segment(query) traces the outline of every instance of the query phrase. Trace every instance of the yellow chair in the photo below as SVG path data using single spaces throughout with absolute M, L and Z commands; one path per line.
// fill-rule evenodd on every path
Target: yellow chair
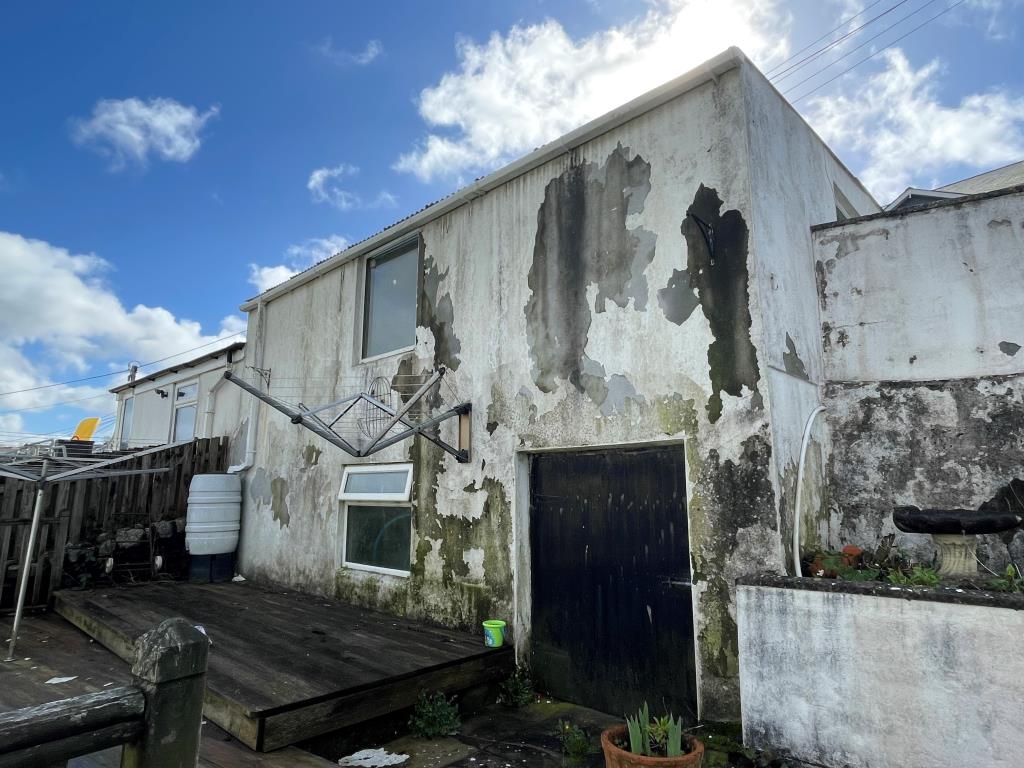
M 80 421 L 73 434 L 71 439 L 75 441 L 87 441 L 91 440 L 101 420 L 99 417 L 88 417 Z

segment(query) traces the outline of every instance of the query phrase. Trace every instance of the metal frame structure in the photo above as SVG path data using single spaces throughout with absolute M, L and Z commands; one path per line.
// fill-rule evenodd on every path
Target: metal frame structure
M 470 403 L 462 403 L 450 408 L 435 416 L 416 422 L 409 418 L 409 413 L 443 377 L 445 368 L 435 371 L 399 408 L 393 408 L 368 392 L 362 391 L 325 404 L 310 408 L 301 403 L 293 405 L 262 391 L 229 371 L 224 372 L 224 378 L 271 407 L 289 417 L 293 424 L 301 425 L 336 447 L 356 457 L 366 457 L 410 437 L 420 435 L 455 457 L 461 464 L 469 461 L 469 420 L 472 408 Z M 334 427 L 359 403 L 380 411 L 386 420 L 382 427 L 369 436 L 367 441 L 346 439 Z M 437 426 L 454 416 L 459 418 L 459 447 L 454 446 L 439 437 Z M 326 422 L 319 414 L 338 409 L 341 411 Z M 398 424 L 405 428 L 394 434 L 389 434 Z
M 168 468 L 130 469 L 108 469 L 118 463 L 183 443 L 178 443 L 111 458 L 61 455 L 33 456 L 17 451 L 0 453 L 0 477 L 9 478 L 34 484 L 36 491 L 31 524 L 24 554 L 19 569 L 15 614 L 7 655 L 4 661 L 14 661 L 14 653 L 24 609 L 31 557 L 35 547 L 44 507 L 45 496 L 49 486 L 57 482 L 123 476 L 153 474 L 167 472 Z M 56 555 L 63 557 L 63 552 Z

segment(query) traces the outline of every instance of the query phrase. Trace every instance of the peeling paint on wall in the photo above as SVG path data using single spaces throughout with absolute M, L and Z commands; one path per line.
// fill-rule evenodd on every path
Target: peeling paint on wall
M 658 302 L 667 320 L 679 326 L 688 319 L 694 310 L 700 305 L 700 301 L 694 292 L 689 279 L 689 273 L 685 270 L 678 270 L 674 269 L 666 287 L 658 290 Z
M 289 513 L 287 501 L 288 487 L 287 481 L 283 478 L 274 478 L 271 482 L 271 508 L 274 520 L 278 522 L 279 526 L 282 528 L 290 524 L 291 517 Z
M 418 325 L 429 328 L 434 336 L 434 356 L 435 368 L 443 365 L 452 370 L 457 370 L 460 364 L 461 344 L 454 330 L 454 310 L 450 292 L 440 293 L 440 285 L 448 278 L 449 272 L 447 268 L 440 274 L 432 257 L 427 256 L 424 260 L 423 287 L 419 309 Z
M 789 333 L 786 333 L 786 344 L 787 348 L 783 355 L 784 366 L 787 373 L 802 379 L 809 381 L 809 377 L 806 370 L 804 363 L 799 356 L 796 349 L 795 344 Z
M 740 398 L 744 386 L 754 393 L 756 406 L 760 405 L 761 398 L 758 390 L 759 372 L 755 349 L 751 339 L 751 321 L 748 286 L 748 228 L 740 212 L 736 210 L 721 211 L 723 203 L 716 190 L 701 184 L 682 222 L 681 230 L 687 245 L 687 280 L 696 290 L 701 307 L 710 325 L 714 340 L 708 348 L 708 360 L 713 391 L 707 407 L 710 422 L 715 423 L 722 413 L 722 392 Z
M 588 391 L 584 376 L 587 372 L 586 350 L 592 315 L 586 289 L 597 286 L 593 312 L 604 313 L 607 301 L 639 311 L 645 311 L 648 289 L 644 271 L 654 257 L 656 237 L 651 231 L 627 225 L 627 216 L 641 212 L 650 187 L 651 165 L 638 155 L 630 157 L 630 150 L 619 145 L 601 166 L 591 162 L 571 166 L 547 184 L 539 212 L 533 259 L 527 278 L 531 294 L 525 308 L 534 382 L 543 393 L 557 392 L 560 380 L 568 382 L 580 392 Z

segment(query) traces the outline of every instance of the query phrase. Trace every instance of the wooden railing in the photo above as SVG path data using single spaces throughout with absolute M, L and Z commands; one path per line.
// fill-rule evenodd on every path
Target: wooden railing
M 228 460 L 228 439 L 222 437 L 203 439 L 126 459 L 117 466 L 124 469 L 170 468 L 167 473 L 60 482 L 47 489 L 38 539 L 29 556 L 30 564 L 26 607 L 47 606 L 53 590 L 60 587 L 63 573 L 65 548 L 95 542 L 99 534 L 142 522 L 152 523 L 186 516 L 189 483 L 194 474 L 225 471 Z M 0 614 L 12 610 L 13 574 L 25 553 L 32 516 L 35 488 L 31 483 L 0 477 Z
M 0 768 L 59 765 L 71 758 L 123 744 L 121 768 L 174 768 L 197 765 L 209 640 L 185 619 L 167 619 L 137 640 L 131 685 L 0 714 Z

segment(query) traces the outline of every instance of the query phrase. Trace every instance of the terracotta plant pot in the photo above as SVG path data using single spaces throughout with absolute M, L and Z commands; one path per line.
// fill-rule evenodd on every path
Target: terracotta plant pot
M 605 730 L 601 735 L 601 743 L 605 758 L 606 768 L 634 768 L 645 767 L 668 768 L 699 768 L 703 765 L 704 743 L 693 736 L 684 736 L 689 752 L 684 755 L 676 757 L 660 757 L 637 755 L 616 746 L 615 740 L 628 740 L 628 729 L 626 725 L 618 725 Z

